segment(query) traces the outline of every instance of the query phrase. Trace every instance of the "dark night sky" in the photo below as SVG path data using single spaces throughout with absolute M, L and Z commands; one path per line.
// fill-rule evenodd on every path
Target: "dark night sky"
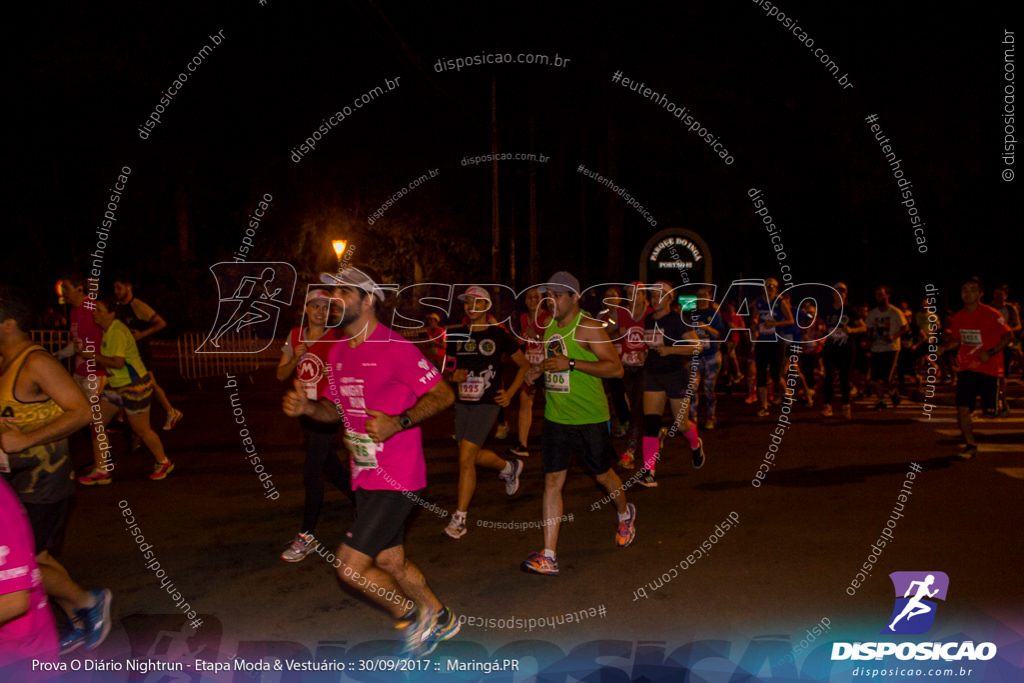
M 490 84 L 497 80 L 500 152 L 529 152 L 529 119 L 535 121 L 536 151 L 552 158 L 536 167 L 541 275 L 566 267 L 587 284 L 635 277 L 639 249 L 655 230 L 632 208 L 610 201 L 607 190 L 575 171 L 579 163 L 614 179 L 650 209 L 660 227 L 680 226 L 698 231 L 714 251 L 716 283 L 777 274 L 778 264 L 746 194 L 751 187 L 763 189 L 797 281 L 851 281 L 857 299 L 879 280 L 894 283 L 895 297 L 918 301 L 926 281 L 950 290 L 966 272 L 1011 283 L 1018 299 L 1021 213 L 1012 182 L 1001 181 L 1002 23 L 985 9 L 935 16 L 927 5 L 788 3 L 786 8 L 855 84 L 844 91 L 808 49 L 753 1 L 612 4 L 288 2 L 255 0 L 232 3 L 56 3 L 34 8 L 12 29 L 11 134 L 14 149 L 4 269 L 8 279 L 42 293 L 68 268 L 85 266 L 113 181 L 123 164 L 133 169 L 104 262 L 105 276 L 126 268 L 182 326 L 187 299 L 214 293 L 206 269 L 239 246 L 247 214 L 265 192 L 275 200 L 257 234 L 255 258 L 294 261 L 300 272 L 323 266 L 326 239 L 348 236 L 371 259 L 388 251 L 396 237 L 416 244 L 434 280 L 458 282 L 490 274 L 491 166 L 463 167 L 461 158 L 490 152 Z M 528 164 L 509 160 L 500 164 L 502 230 L 517 230 L 518 287 L 527 284 Z M 893 179 L 863 118 L 875 113 L 907 171 L 927 232 L 929 253 L 919 255 Z M 728 167 L 665 109 L 610 81 L 618 69 L 687 107 L 725 143 L 736 162 Z M 328 116 L 365 91 L 397 75 L 402 84 L 336 126 L 298 165 L 288 154 Z M 136 133 L 177 73 L 219 29 L 226 37 L 175 96 L 148 141 Z M 489 53 L 545 53 L 571 59 L 567 67 L 512 64 L 436 72 L 437 60 Z M 403 198 L 372 228 L 365 220 L 392 192 L 434 167 L 441 175 Z M 186 206 L 193 253 L 184 261 L 178 248 L 178 209 Z M 620 245 L 608 234 L 616 212 L 623 222 Z

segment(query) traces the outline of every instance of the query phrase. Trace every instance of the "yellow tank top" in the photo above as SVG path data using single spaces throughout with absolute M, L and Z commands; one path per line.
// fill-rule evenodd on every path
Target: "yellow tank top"
M 15 398 L 15 386 L 22 367 L 29 354 L 36 351 L 47 352 L 41 345 L 31 345 L 15 358 L 6 371 L 0 378 L 0 417 L 7 418 L 14 418 L 17 428 L 25 434 L 41 428 L 51 423 L 63 414 L 63 409 L 51 398 L 41 401 L 23 403 Z M 0 426 L 0 430 L 6 431 L 6 427 Z
M 42 504 L 57 502 L 71 495 L 74 489 L 73 473 L 66 438 L 58 441 L 35 446 L 9 456 L 11 471 L 7 478 L 23 503 Z M 32 345 L 19 354 L 0 378 L 0 416 L 15 418 L 18 429 L 24 433 L 35 431 L 54 421 L 65 412 L 53 399 L 24 403 L 15 398 L 14 392 L 18 376 L 29 354 L 38 351 L 46 352 L 42 346 Z M 0 431 L 7 431 L 6 427 L 0 422 Z

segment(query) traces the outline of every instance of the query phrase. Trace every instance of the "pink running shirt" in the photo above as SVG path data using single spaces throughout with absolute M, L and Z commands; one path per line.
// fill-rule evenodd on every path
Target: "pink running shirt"
M 41 575 L 34 556 L 34 541 L 28 519 L 16 496 L 5 481 L 0 480 L 0 595 L 29 590 L 29 608 L 27 613 L 0 627 L 0 669 L 19 660 L 35 658 L 44 661 L 56 661 L 58 652 L 57 633 L 47 596 L 43 588 Z
M 365 433 L 366 409 L 377 410 L 389 415 L 399 415 L 413 406 L 419 398 L 441 381 L 440 373 L 421 352 L 419 346 L 404 339 L 380 323 L 363 343 L 352 349 L 346 340 L 335 343 L 329 354 L 328 383 L 323 396 L 342 408 L 344 415 L 346 445 L 349 450 L 353 489 L 415 491 L 426 487 L 426 469 L 419 426 L 399 432 L 383 443 L 373 444 Z
M 88 298 L 85 303 L 73 309 L 70 313 L 70 332 L 72 341 L 81 343 L 84 348 L 99 352 L 103 333 L 93 320 L 92 309 L 96 303 Z M 79 355 L 75 355 L 75 369 L 74 374 L 85 377 L 89 375 L 87 361 Z M 104 374 L 102 366 L 94 365 L 94 373 L 100 376 Z

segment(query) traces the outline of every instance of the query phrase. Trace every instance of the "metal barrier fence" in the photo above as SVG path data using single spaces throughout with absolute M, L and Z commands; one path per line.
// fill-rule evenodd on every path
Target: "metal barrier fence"
M 199 380 L 228 373 L 235 374 L 251 374 L 259 368 L 259 349 L 265 344 L 265 340 L 260 340 L 251 335 L 232 332 L 225 334 L 220 343 L 221 353 L 195 353 L 208 336 L 208 332 L 185 332 L 178 336 L 177 345 L 180 375 L 187 380 Z
M 68 345 L 71 341 L 70 332 L 66 330 L 50 329 L 42 329 L 38 330 L 31 330 L 30 337 L 33 342 L 42 346 L 51 354 L 55 354 Z M 69 372 L 73 372 L 74 364 L 74 355 L 63 360 L 64 366 Z

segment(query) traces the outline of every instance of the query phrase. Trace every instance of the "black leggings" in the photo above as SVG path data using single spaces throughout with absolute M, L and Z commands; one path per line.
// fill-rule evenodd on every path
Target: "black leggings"
M 825 405 L 831 405 L 833 392 L 833 369 L 838 370 L 843 405 L 850 404 L 850 374 L 853 361 L 854 351 L 852 340 L 848 340 L 846 344 L 837 344 L 826 341 L 822 354 L 824 363 L 823 390 L 824 401 Z
M 350 475 L 337 457 L 335 443 L 337 432 L 324 433 L 303 427 L 306 438 L 306 457 L 304 467 L 305 496 L 302 529 L 305 534 L 315 529 L 322 506 L 324 494 L 323 478 L 325 474 L 348 498 L 353 499 Z

